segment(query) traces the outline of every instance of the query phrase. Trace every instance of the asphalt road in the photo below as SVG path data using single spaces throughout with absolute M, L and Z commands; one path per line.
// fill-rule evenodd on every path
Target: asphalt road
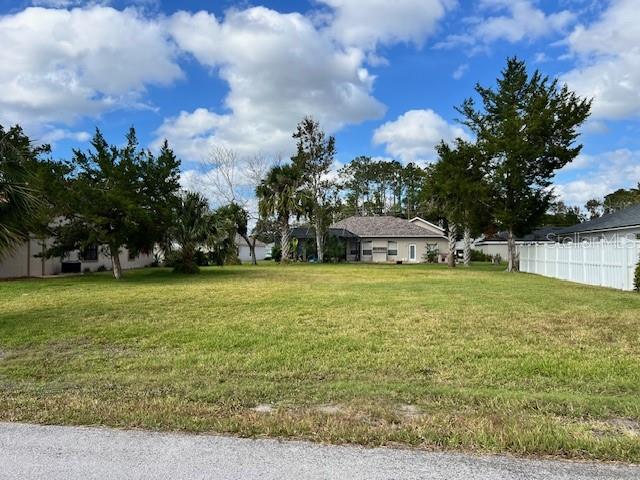
M 46 426 L 0 423 L 0 479 L 155 479 L 159 478 L 176 479 L 364 479 L 368 480 L 391 479 L 495 480 L 544 479 L 582 480 L 597 479 L 640 479 L 640 466 L 520 459 L 503 456 L 474 456 L 462 454 L 436 453 L 381 448 L 371 449 L 356 447 L 318 445 L 308 442 L 242 439 L 217 436 L 167 434 L 94 428 Z

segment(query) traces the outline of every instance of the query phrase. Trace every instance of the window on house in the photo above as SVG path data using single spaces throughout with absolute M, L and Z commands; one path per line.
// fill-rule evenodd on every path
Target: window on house
M 362 246 L 363 250 L 362 252 L 363 256 L 371 256 L 373 252 L 372 251 L 372 242 L 363 242 Z
M 398 252 L 397 251 L 397 242 L 393 241 L 389 241 L 388 243 L 388 247 L 387 252 L 389 256 L 397 256 Z
M 128 260 L 131 261 L 135 260 L 136 259 L 138 255 L 134 252 L 130 250 L 128 252 Z
M 94 244 L 94 245 L 87 246 L 87 247 L 83 249 L 81 253 L 81 257 L 83 261 L 97 261 L 98 259 L 98 245 Z

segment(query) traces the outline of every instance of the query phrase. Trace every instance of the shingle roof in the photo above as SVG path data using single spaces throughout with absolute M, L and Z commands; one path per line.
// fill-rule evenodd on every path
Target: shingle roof
M 344 229 L 360 237 L 416 237 L 441 238 L 444 236 L 434 234 L 423 228 L 400 218 L 388 216 L 353 216 L 340 221 L 331 226 L 332 229 Z
M 582 232 L 598 231 L 615 229 L 625 227 L 636 226 L 640 225 L 640 203 L 618 211 L 613 213 L 604 215 L 600 217 L 562 230 L 559 234 L 564 235 Z
M 515 241 L 522 242 L 531 242 L 554 241 L 557 234 L 565 229 L 565 227 L 548 226 L 537 229 L 525 235 L 515 238 Z M 476 244 L 481 244 L 484 242 L 507 242 L 508 238 L 508 232 L 504 231 L 489 236 L 485 236 Z
M 291 228 L 291 237 L 299 239 L 315 239 L 315 231 L 314 227 L 307 225 L 302 225 Z M 335 236 L 345 238 L 355 238 L 358 236 L 351 232 L 346 230 L 342 228 L 333 228 L 333 226 L 328 229 L 327 233 L 331 236 Z

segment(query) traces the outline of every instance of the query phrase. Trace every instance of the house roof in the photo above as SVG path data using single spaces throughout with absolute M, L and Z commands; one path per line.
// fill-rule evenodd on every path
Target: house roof
M 541 242 L 548 241 L 553 242 L 559 232 L 563 231 L 564 227 L 549 226 L 533 230 L 531 233 L 515 238 L 515 242 Z M 475 244 L 492 243 L 505 243 L 508 239 L 508 232 L 504 231 L 488 236 L 484 236 Z
M 307 225 L 302 225 L 291 228 L 291 237 L 299 239 L 315 239 L 315 231 L 314 227 Z M 332 225 L 327 231 L 328 235 L 340 237 L 345 238 L 357 238 L 357 236 L 351 232 L 342 228 L 335 228 L 334 229 Z
M 245 246 L 247 245 L 245 240 L 238 234 L 236 234 L 235 239 L 235 244 L 238 246 Z M 265 243 L 260 241 L 261 240 L 256 240 L 255 245 L 256 247 L 260 247 L 265 246 Z M 254 238 L 250 236 L 249 238 Z
M 416 225 L 404 219 L 388 216 L 352 216 L 336 223 L 331 226 L 332 229 L 342 229 L 350 232 L 362 238 L 373 237 L 385 237 L 440 238 L 444 235 L 435 234 L 424 228 Z
M 580 233 L 611 230 L 628 227 L 640 226 L 640 203 L 610 214 L 606 214 L 598 218 L 563 229 L 559 234 L 566 235 L 576 233 Z

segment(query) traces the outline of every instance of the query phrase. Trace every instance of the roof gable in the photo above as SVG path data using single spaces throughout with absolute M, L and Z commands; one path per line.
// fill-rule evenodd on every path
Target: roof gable
M 445 231 L 444 229 L 430 222 L 419 217 L 415 217 L 408 222 L 425 229 L 429 231 L 435 235 L 444 235 Z

